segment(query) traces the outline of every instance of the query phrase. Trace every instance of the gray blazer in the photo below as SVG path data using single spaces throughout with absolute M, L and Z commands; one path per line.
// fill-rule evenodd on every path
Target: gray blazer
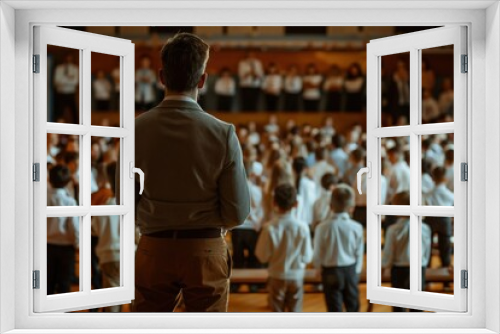
M 137 210 L 138 223 L 143 234 L 172 229 L 231 228 L 243 224 L 250 211 L 250 197 L 243 162 L 241 148 L 233 125 L 224 122 L 203 111 L 199 105 L 193 101 L 165 100 L 156 107 L 137 118 L 135 124 L 135 165 L 145 173 L 144 191 L 138 203 Z

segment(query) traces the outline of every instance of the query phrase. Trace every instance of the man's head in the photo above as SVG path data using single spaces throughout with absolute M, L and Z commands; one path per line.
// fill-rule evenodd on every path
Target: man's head
M 334 213 L 351 212 L 354 208 L 355 203 L 354 198 L 355 195 L 353 190 L 350 186 L 343 184 L 339 184 L 341 185 L 336 186 L 332 192 L 331 203 L 331 208 Z
M 209 45 L 200 38 L 195 35 L 188 33 L 180 33 L 167 40 L 161 51 L 161 57 L 162 67 L 160 71 L 161 82 L 165 86 L 167 91 L 178 93 L 189 92 L 193 92 L 198 88 L 202 88 L 206 80 L 207 76 L 205 72 L 206 65 L 209 57 Z
M 278 186 L 274 190 L 274 203 L 277 208 L 282 212 L 286 212 L 290 210 L 297 205 L 297 193 L 295 188 L 290 184 L 283 184 Z

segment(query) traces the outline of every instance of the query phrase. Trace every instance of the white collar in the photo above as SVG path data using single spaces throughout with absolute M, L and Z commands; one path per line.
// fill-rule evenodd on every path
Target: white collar
M 178 95 L 171 95 L 165 96 L 164 101 L 171 100 L 182 101 L 198 103 L 191 97 L 186 95 L 176 94 Z

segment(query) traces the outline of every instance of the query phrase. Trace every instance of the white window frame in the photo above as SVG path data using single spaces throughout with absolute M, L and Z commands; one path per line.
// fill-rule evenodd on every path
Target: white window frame
M 371 169 L 372 177 L 367 180 L 367 222 L 367 297 L 372 303 L 415 308 L 424 310 L 453 311 L 463 312 L 467 310 L 467 290 L 461 287 L 461 270 L 467 270 L 467 200 L 466 196 L 468 183 L 461 181 L 460 163 L 467 163 L 467 135 L 466 126 L 467 104 L 467 73 L 461 73 L 461 55 L 467 55 L 466 26 L 454 25 L 372 40 L 367 46 L 367 162 Z M 454 253 L 453 257 L 454 273 L 454 294 L 433 293 L 421 291 L 420 275 L 422 266 L 421 227 L 423 216 L 435 216 L 454 217 Z M 421 122 L 422 99 L 421 94 L 421 55 L 423 50 L 453 44 L 454 122 L 427 124 Z M 427 134 L 446 134 L 454 132 L 454 201 L 454 206 L 429 206 L 421 204 L 421 136 Z M 381 215 L 403 215 L 408 217 L 410 221 L 410 288 L 406 290 L 382 286 L 381 274 L 382 252 L 380 248 L 382 238 L 381 223 Z M 381 100 L 382 56 L 397 54 L 410 53 L 410 109 L 408 126 L 398 126 L 382 127 Z M 410 202 L 408 206 L 388 205 L 380 205 L 381 148 L 380 143 L 381 138 L 396 137 L 409 137 L 410 151 Z
M 17 329 L 15 333 L 34 332 L 41 328 L 63 329 L 64 333 L 73 332 L 70 328 L 89 328 L 93 333 L 106 332 L 98 329 L 137 328 L 140 321 L 150 328 L 172 328 L 161 332 L 176 332 L 174 328 L 198 328 L 200 332 L 223 332 L 219 328 L 269 328 L 271 332 L 280 332 L 280 328 L 294 327 L 296 332 L 304 332 L 309 329 L 319 332 L 336 332 L 335 328 L 358 328 L 350 331 L 363 333 L 388 332 L 391 327 L 397 333 L 414 332 L 408 328 L 419 328 L 420 332 L 435 333 L 488 333 L 500 331 L 499 311 L 500 303 L 498 282 L 500 269 L 499 254 L 499 228 L 497 223 L 500 218 L 499 199 L 500 176 L 498 172 L 500 153 L 496 151 L 500 141 L 498 131 L 500 102 L 498 98 L 499 84 L 500 14 L 497 3 L 468 1 L 451 3 L 446 1 L 397 3 L 398 9 L 391 9 L 393 2 L 339 2 L 283 2 L 279 1 L 224 3 L 209 1 L 195 4 L 174 2 L 163 4 L 148 2 L 79 2 L 75 4 L 42 1 L 34 2 L 5 1 L 1 5 L 0 23 L 2 28 L 0 38 L 2 44 L 0 88 L 1 99 L 0 146 L 1 214 L 0 236 L 1 240 L 0 259 L 1 270 L 0 291 L 2 299 L 0 304 L 1 330 Z M 469 287 L 468 294 L 470 309 L 466 314 L 447 313 L 427 314 L 268 314 L 262 315 L 246 314 L 196 315 L 186 314 L 150 315 L 130 314 L 103 315 L 89 314 L 33 314 L 31 279 L 32 261 L 27 261 L 31 244 L 32 201 L 28 198 L 32 190 L 31 176 L 32 109 L 26 97 L 32 94 L 30 76 L 32 26 L 36 24 L 83 25 L 161 25 L 166 23 L 174 25 L 402 25 L 425 25 L 466 24 L 469 29 L 469 88 L 468 106 L 470 111 L 468 122 L 471 186 L 469 190 L 469 235 L 473 241 L 468 246 Z M 42 10 L 51 7 L 70 6 L 63 10 Z M 123 9 L 124 6 L 149 8 L 144 10 Z M 486 250 L 489 255 L 489 267 L 484 266 Z M 8 199 L 15 184 L 15 200 Z M 15 89 L 9 85 L 15 76 Z M 492 172 L 486 183 L 485 172 Z M 98 11 L 97 6 L 111 9 Z M 10 146 L 15 135 L 15 147 Z M 8 191 L 2 184 L 11 186 Z M 16 110 L 9 114 L 6 109 Z
M 135 121 L 134 98 L 135 45 L 128 40 L 57 27 L 41 25 L 34 27 L 34 54 L 39 54 L 39 73 L 33 74 L 34 104 L 34 161 L 40 164 L 39 181 L 33 185 L 34 217 L 33 223 L 34 235 L 34 270 L 38 270 L 40 274 L 39 289 L 34 289 L 34 312 L 71 311 L 106 306 L 130 303 L 134 297 L 135 221 L 134 212 L 135 206 L 134 175 L 132 171 L 135 153 Z M 48 217 L 79 217 L 79 266 L 80 270 L 79 291 L 61 294 L 47 295 L 47 226 L 46 222 Z M 47 122 L 47 80 L 48 74 L 47 49 L 48 45 L 79 50 L 79 121 L 75 124 Z M 80 139 L 80 206 L 47 206 L 47 146 L 46 139 L 47 133 L 78 135 Z M 91 218 L 97 216 L 112 216 L 119 215 L 120 247 L 120 287 L 92 290 L 91 285 Z M 92 52 L 119 57 L 120 71 L 120 123 L 118 127 L 91 125 L 91 66 Z M 91 136 L 120 138 L 119 170 L 120 205 L 91 206 Z

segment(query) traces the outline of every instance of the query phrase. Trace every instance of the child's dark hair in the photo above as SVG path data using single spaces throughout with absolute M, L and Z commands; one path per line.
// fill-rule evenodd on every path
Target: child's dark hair
M 287 211 L 291 209 L 296 203 L 297 199 L 297 192 L 295 188 L 290 184 L 284 184 L 277 186 L 274 190 L 274 201 L 277 206 L 282 210 Z
M 355 149 L 349 154 L 356 163 L 360 163 L 363 159 L 364 157 L 364 153 L 362 149 Z
M 339 184 L 332 192 L 331 203 L 331 207 L 334 213 L 338 213 L 345 212 L 351 208 L 355 206 L 354 197 L 355 195 L 353 189 L 349 186 L 345 184 Z
M 338 184 L 338 179 L 334 174 L 330 173 L 326 173 L 322 176 L 321 181 L 321 185 L 325 190 L 329 191 L 332 186 Z
M 432 171 L 432 178 L 434 181 L 436 183 L 444 181 L 446 172 L 444 168 L 442 167 L 435 167 Z
M 293 160 L 292 167 L 296 175 L 295 184 L 297 192 L 300 190 L 300 182 L 302 175 L 302 173 L 307 166 L 307 163 L 304 157 L 298 157 Z
M 70 170 L 65 166 L 61 165 L 55 165 L 50 171 L 49 178 L 50 182 L 54 189 L 55 188 L 62 188 L 64 187 L 70 182 L 71 178 Z
M 116 162 L 112 161 L 114 162 L 110 162 L 106 167 L 106 172 L 108 180 L 110 184 L 112 190 L 116 197 L 116 179 L 115 181 L 116 173 Z
M 394 205 L 410 205 L 410 194 L 408 191 L 404 191 L 398 193 L 393 196 L 392 201 L 391 203 Z

